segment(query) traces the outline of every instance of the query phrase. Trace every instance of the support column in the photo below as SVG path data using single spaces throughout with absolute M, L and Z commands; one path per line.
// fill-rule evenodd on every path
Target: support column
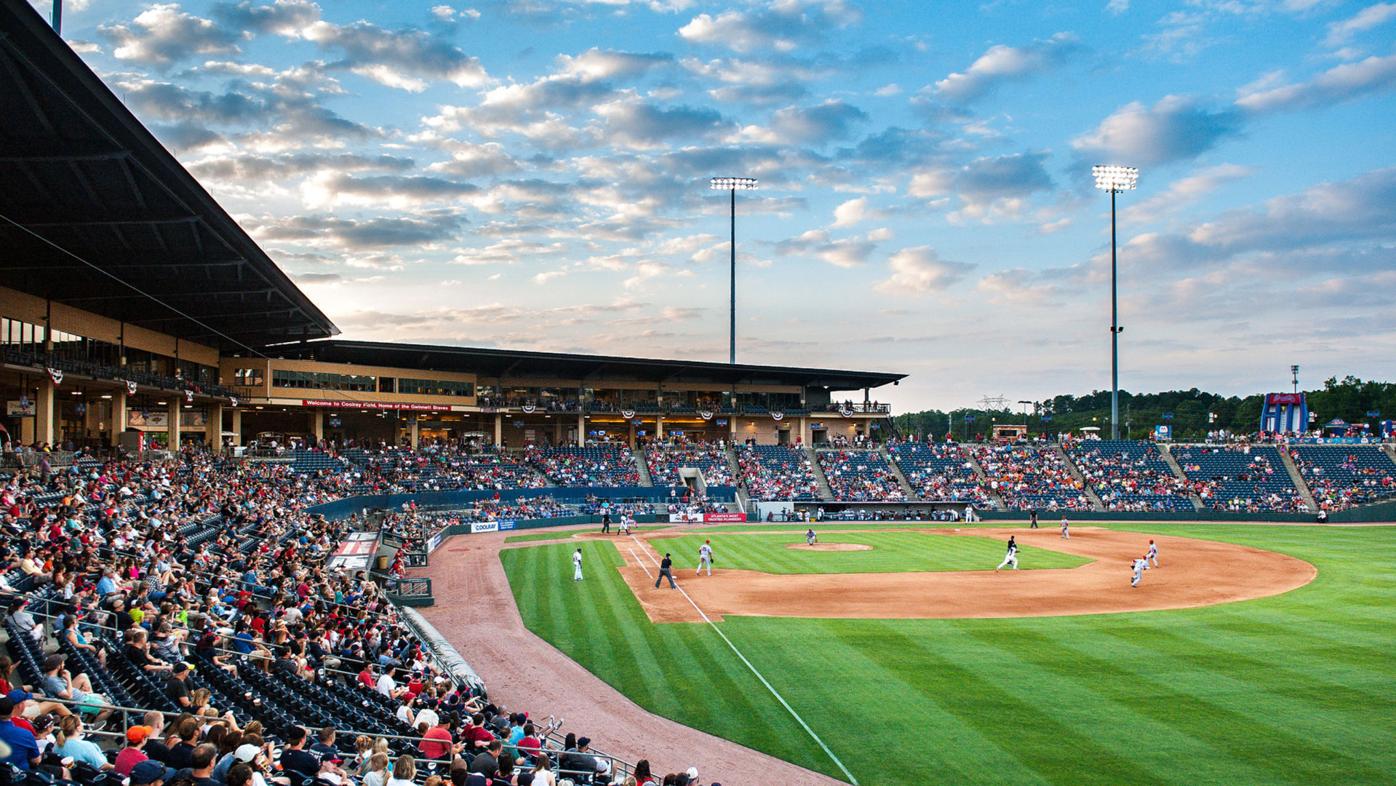
M 415 451 L 418 447 L 419 441 L 419 419 L 414 416 L 410 419 L 409 428 L 409 435 L 411 449 Z
M 656 439 L 659 441 L 663 441 L 664 437 L 663 420 L 662 416 L 656 416 Z
M 83 418 L 84 438 L 92 438 L 101 434 L 104 421 L 100 408 L 102 400 L 98 398 L 89 399 L 84 397 L 85 410 Z
M 222 450 L 222 424 L 223 406 L 219 404 L 210 404 L 206 414 L 205 441 L 211 451 L 218 452 Z
M 120 436 L 124 431 L 126 426 L 127 396 L 123 384 L 122 389 L 112 395 L 109 428 L 109 444 L 113 447 L 119 446 Z
M 554 438 L 553 443 L 556 446 L 562 446 L 562 441 L 563 425 L 560 417 L 555 420 Z
M 809 435 L 808 425 L 809 423 L 808 418 L 804 417 L 800 417 L 798 422 L 799 432 L 799 442 L 801 446 L 809 445 L 811 441 Z
M 584 414 L 579 413 L 577 417 L 577 432 L 576 443 L 577 447 L 585 447 L 586 441 L 586 423 Z
M 56 416 L 56 386 L 46 374 L 40 378 L 35 399 L 35 431 L 33 441 L 42 444 L 53 445 L 55 436 Z
M 231 415 L 231 424 L 230 429 L 233 433 L 232 440 L 233 445 L 238 446 L 242 446 L 242 410 L 239 408 L 233 408 Z
M 729 442 L 735 446 L 737 443 L 737 417 L 735 415 L 729 416 L 728 420 L 730 433 Z
M 502 413 L 496 413 L 494 423 L 494 444 L 497 448 L 502 446 L 502 428 L 503 420 Z
M 312 413 L 312 432 L 316 441 L 317 446 L 324 438 L 324 411 L 316 409 Z M 414 439 L 414 448 L 415 446 L 415 437 Z
M 181 403 L 183 396 L 179 392 L 170 395 L 168 406 L 167 445 L 170 451 L 178 451 L 180 444 L 181 422 Z

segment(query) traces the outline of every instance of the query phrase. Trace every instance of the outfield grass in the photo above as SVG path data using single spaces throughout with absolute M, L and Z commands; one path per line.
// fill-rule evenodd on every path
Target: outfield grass
M 660 538 L 649 541 L 656 551 L 672 553 L 675 565 L 681 568 L 697 568 L 697 551 L 705 540 L 711 540 L 717 565 L 721 567 L 784 574 L 930 572 L 992 569 L 1003 560 L 1006 540 L 982 536 L 937 535 L 920 532 L 825 533 L 818 538 L 822 544 L 843 543 L 869 545 L 870 551 L 812 551 L 787 548 L 792 544 L 805 544 L 804 531 L 797 533 L 773 534 L 689 534 L 673 538 Z M 1072 568 L 1088 563 L 1089 559 L 1054 551 L 1023 546 L 1019 553 L 1019 569 Z
M 1396 783 L 1396 621 L 1396 569 L 1388 558 L 1396 529 L 1129 524 L 1116 529 L 1208 538 L 1279 551 L 1310 561 L 1320 569 L 1315 582 L 1285 595 L 1206 608 L 1116 615 L 988 620 L 817 620 L 729 617 L 719 625 L 864 784 L 903 783 L 1306 783 Z M 588 581 L 570 582 L 569 544 L 512 550 L 501 555 L 525 623 L 536 632 L 650 710 L 834 776 L 838 770 L 705 624 L 652 624 L 612 568 L 621 562 L 610 543 L 587 542 Z

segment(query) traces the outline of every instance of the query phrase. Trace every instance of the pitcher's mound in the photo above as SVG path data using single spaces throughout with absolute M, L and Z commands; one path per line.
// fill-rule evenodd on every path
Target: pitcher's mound
M 802 543 L 797 543 L 793 544 L 787 544 L 787 548 L 798 550 L 840 552 L 872 550 L 872 546 L 864 544 L 850 543 L 817 543 L 813 545 Z

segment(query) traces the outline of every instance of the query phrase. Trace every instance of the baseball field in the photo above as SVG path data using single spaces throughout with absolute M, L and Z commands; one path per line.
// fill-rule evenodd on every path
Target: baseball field
M 648 710 L 831 776 L 861 783 L 1396 783 L 1396 569 L 1387 558 L 1396 528 L 1132 524 L 1074 531 L 1071 542 L 1052 543 L 1047 532 L 1022 530 L 1021 572 L 992 574 L 1003 553 L 1002 530 L 931 532 L 866 528 L 821 532 L 821 544 L 847 543 L 858 548 L 801 549 L 803 529 L 751 534 L 739 527 L 538 545 L 522 543 L 499 554 L 523 620 L 531 630 Z M 1123 542 L 1143 544 L 1151 536 L 1160 541 L 1162 564 L 1131 589 L 1127 564 L 1113 556 Z M 674 553 L 678 583 L 693 600 L 649 582 L 661 552 Z M 710 538 L 718 560 L 713 577 L 693 577 L 697 546 Z M 810 617 L 802 605 L 819 581 L 836 590 Z M 570 552 L 582 547 L 587 580 L 572 582 Z M 681 607 L 702 608 L 713 622 L 682 621 Z M 741 588 L 754 580 L 770 583 L 754 600 Z M 773 602 L 782 587 L 792 596 L 787 603 Z M 860 594 L 873 594 L 877 602 L 853 603 Z M 974 603 L 983 600 L 987 618 L 976 616 Z

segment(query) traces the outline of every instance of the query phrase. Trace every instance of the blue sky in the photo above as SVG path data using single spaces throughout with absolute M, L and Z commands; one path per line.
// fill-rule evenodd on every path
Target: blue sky
M 1140 189 L 1120 197 L 1121 386 L 1138 391 L 1195 387 L 1242 394 L 1284 388 L 1292 362 L 1311 383 L 1333 374 L 1396 378 L 1396 99 L 1396 3 L 1272 0 L 929 3 L 786 0 L 713 4 L 691 0 L 483 0 L 479 2 L 66 2 L 64 36 L 350 337 L 721 360 L 727 353 L 727 200 L 706 188 L 709 175 L 757 176 L 761 189 L 739 195 L 739 360 L 900 371 L 911 379 L 882 395 L 902 410 L 966 405 L 989 393 L 1019 400 L 1109 387 L 1109 201 L 1089 183 L 1091 163 L 1139 165 Z

